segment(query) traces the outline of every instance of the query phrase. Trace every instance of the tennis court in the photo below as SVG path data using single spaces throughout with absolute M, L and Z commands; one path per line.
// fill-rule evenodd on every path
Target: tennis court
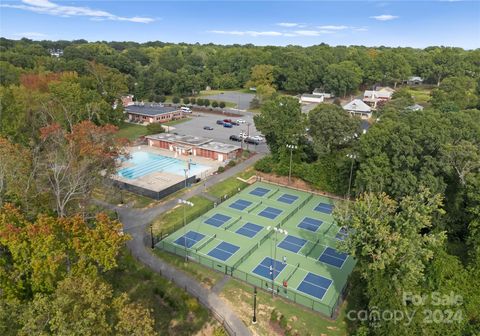
M 338 243 L 347 237 L 347 232 L 335 224 L 332 214 L 335 202 L 329 198 L 273 184 L 257 182 L 217 206 L 166 237 L 158 243 L 157 247 L 184 257 L 186 252 L 188 259 L 229 275 L 268 291 L 332 317 L 341 299 L 341 294 L 346 286 L 348 278 L 355 264 L 355 260 L 350 256 L 338 250 Z

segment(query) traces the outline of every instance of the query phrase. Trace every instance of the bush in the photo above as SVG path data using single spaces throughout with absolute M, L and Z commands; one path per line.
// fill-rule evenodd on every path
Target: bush
M 159 97 L 159 101 L 160 103 L 164 103 L 166 100 L 166 96 L 164 95 L 160 95 Z
M 270 319 L 272 322 L 276 322 L 278 319 L 278 313 L 276 309 L 273 309 L 271 313 L 271 315 Z
M 281 327 L 281 328 L 285 330 L 287 327 L 288 322 L 287 318 L 283 315 L 281 315 L 279 323 Z
M 225 102 L 221 101 L 220 103 L 219 101 L 219 107 L 223 109 L 223 107 L 224 109 L 226 105 Z
M 333 102 L 333 104 L 338 105 L 336 106 L 341 106 L 341 100 L 339 98 L 335 98 Z
M 197 105 L 202 106 L 203 106 L 204 102 L 204 99 L 200 98 L 199 97 L 196 101 Z
M 196 98 L 190 98 L 190 104 L 192 104 L 192 105 L 196 104 Z
M 227 165 L 229 166 L 227 167 L 234 167 L 236 165 L 236 161 L 234 160 L 230 160 L 232 161 L 229 161 Z
M 188 97 L 184 97 L 186 98 L 183 98 L 183 103 L 187 105 L 190 103 L 190 99 Z
M 203 105 L 206 107 L 208 107 L 210 104 L 210 100 L 208 99 L 204 99 L 203 101 Z
M 271 173 L 272 172 L 274 167 L 274 163 L 271 157 L 267 156 L 268 157 L 265 157 L 256 162 L 254 166 L 255 169 L 261 172 L 267 173 Z
M 213 101 L 211 105 L 212 105 L 213 108 L 217 108 L 218 106 L 218 102 L 217 101 Z
M 174 96 L 172 99 L 172 101 L 174 104 L 178 104 L 180 102 L 180 98 L 178 96 Z
M 148 134 L 156 134 L 165 132 L 165 130 L 160 123 L 149 123 L 151 124 L 147 125 Z
M 226 169 L 222 166 L 219 166 L 217 172 L 219 173 L 223 173 L 225 170 Z

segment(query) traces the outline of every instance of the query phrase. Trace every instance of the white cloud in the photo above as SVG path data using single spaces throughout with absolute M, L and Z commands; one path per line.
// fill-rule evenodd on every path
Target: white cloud
M 359 32 L 363 32 L 368 31 L 368 28 L 366 27 L 357 27 L 353 28 L 353 31 Z
M 46 34 L 38 32 L 24 32 L 20 33 L 17 33 L 13 34 L 13 36 L 22 38 L 35 39 L 46 39 L 48 36 Z
M 259 36 L 280 36 L 284 35 L 283 33 L 275 31 L 232 31 L 216 30 L 212 30 L 211 33 L 227 35 L 246 36 L 258 37 Z
M 373 16 L 369 17 L 375 19 L 379 21 L 388 21 L 393 20 L 398 18 L 400 17 L 392 15 L 386 14 L 382 14 L 384 15 Z
M 316 27 L 319 29 L 328 30 L 344 30 L 349 28 L 348 26 L 342 25 L 325 25 L 324 26 L 320 26 Z
M 322 33 L 321 32 L 314 30 L 296 30 L 298 31 L 294 31 L 294 35 L 295 34 L 298 36 L 318 36 Z
M 155 20 L 154 19 L 145 17 L 124 17 L 115 15 L 106 11 L 93 9 L 87 7 L 69 6 L 58 5 L 48 0 L 22 0 L 23 4 L 18 5 L 0 4 L 0 7 L 8 8 L 12 8 L 30 11 L 37 13 L 62 17 L 81 16 L 85 16 L 97 21 L 109 20 L 118 21 L 126 21 L 140 23 L 149 23 Z
M 278 26 L 287 27 L 291 28 L 292 27 L 296 27 L 300 25 L 299 23 L 283 22 L 281 23 L 277 23 Z

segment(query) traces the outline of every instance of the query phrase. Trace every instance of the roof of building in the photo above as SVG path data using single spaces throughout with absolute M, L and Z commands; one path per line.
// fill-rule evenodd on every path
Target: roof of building
M 180 110 L 179 109 L 179 108 L 160 105 L 161 104 L 151 103 L 146 103 L 142 105 L 137 104 L 126 107 L 126 111 L 129 113 L 144 115 L 149 116 L 154 116 L 172 112 Z
M 212 141 L 201 145 L 198 147 L 207 150 L 209 150 L 222 153 L 229 153 L 236 150 L 240 149 L 241 147 L 235 145 L 217 142 Z
M 343 109 L 354 112 L 371 112 L 371 107 L 369 106 L 359 99 L 355 99 L 343 106 Z
M 381 92 L 385 92 L 394 93 L 395 91 L 396 90 L 392 88 L 387 86 L 388 87 L 378 87 L 377 86 L 376 91 Z
M 420 111 L 424 109 L 424 107 L 418 104 L 413 104 L 415 105 L 409 106 L 406 108 L 413 111 Z
M 146 136 L 147 139 L 157 140 L 170 142 L 174 142 L 186 145 L 195 146 L 199 146 L 209 142 L 213 140 L 211 139 L 188 135 L 180 135 L 169 133 L 161 133 L 157 134 Z
M 392 92 L 386 90 L 384 91 L 366 90 L 364 93 L 364 100 L 368 100 L 385 99 L 390 99 L 392 95 Z
M 407 80 L 412 81 L 423 81 L 423 78 L 422 78 L 418 76 L 412 76 Z
M 315 94 L 302 94 L 301 98 L 313 98 L 322 99 L 323 97 L 323 95 Z

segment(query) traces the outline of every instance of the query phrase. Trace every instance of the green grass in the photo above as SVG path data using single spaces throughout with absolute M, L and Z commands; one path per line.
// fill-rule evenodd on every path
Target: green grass
M 143 196 L 123 190 L 119 189 L 115 187 L 111 186 L 112 187 L 100 187 L 96 188 L 93 192 L 93 198 L 104 201 L 111 204 L 131 204 L 135 208 L 143 208 L 148 206 L 156 201 L 156 200 Z
M 158 257 L 179 269 L 192 276 L 206 286 L 210 288 L 218 281 L 223 278 L 223 274 L 211 270 L 199 264 L 191 262 L 185 262 L 184 258 L 155 248 L 154 252 Z
M 155 320 L 155 329 L 157 335 L 191 335 L 197 333 L 206 323 L 212 321 L 208 311 L 182 289 L 174 285 L 168 280 L 146 268 L 135 260 L 128 251 L 124 250 L 119 257 L 119 266 L 114 270 L 105 273 L 104 276 L 109 283 L 113 286 L 115 292 L 119 294 L 124 292 L 128 294 L 132 301 L 140 302 L 150 309 Z
M 152 223 L 154 234 L 157 235 L 161 233 L 170 232 L 181 227 L 183 224 L 184 216 L 183 218 L 184 210 L 183 206 L 178 205 L 178 206 L 154 219 L 153 223 Z M 193 219 L 201 215 L 213 207 L 213 202 L 201 196 L 194 196 L 188 200 L 195 205 L 192 207 L 188 206 L 185 208 L 185 212 L 187 220 L 187 223 Z
M 288 322 L 287 328 L 291 328 L 293 335 L 347 335 L 347 325 L 345 321 L 345 311 L 346 303 L 343 304 L 338 318 L 335 320 L 328 319 L 306 308 L 302 307 L 284 299 L 277 297 L 273 299 L 270 294 L 262 290 L 258 290 L 257 297 L 257 325 L 251 324 L 253 297 L 253 287 L 235 279 L 230 279 L 224 287 L 220 295 L 227 300 L 235 311 L 239 314 L 243 321 L 259 335 L 266 335 L 270 334 L 271 327 L 270 323 L 271 313 L 274 309 L 285 317 Z
M 132 124 L 125 122 L 123 122 L 120 126 L 118 131 L 116 135 L 117 138 L 126 138 L 131 141 L 136 139 L 141 136 L 147 135 L 148 134 L 148 130 L 146 126 L 144 126 L 136 124 Z
M 413 97 L 415 102 L 424 105 L 429 103 L 431 90 L 430 88 L 418 87 L 409 87 L 411 88 L 407 88 L 407 90 Z
M 162 124 L 168 126 L 172 126 L 186 122 L 192 119 L 193 118 L 184 118 L 171 121 L 164 123 Z
M 218 183 L 211 187 L 207 189 L 207 192 L 211 195 L 217 198 L 219 198 L 225 195 L 230 195 L 235 192 L 240 188 L 242 189 L 247 186 L 247 184 L 237 179 L 235 175 L 223 181 Z

